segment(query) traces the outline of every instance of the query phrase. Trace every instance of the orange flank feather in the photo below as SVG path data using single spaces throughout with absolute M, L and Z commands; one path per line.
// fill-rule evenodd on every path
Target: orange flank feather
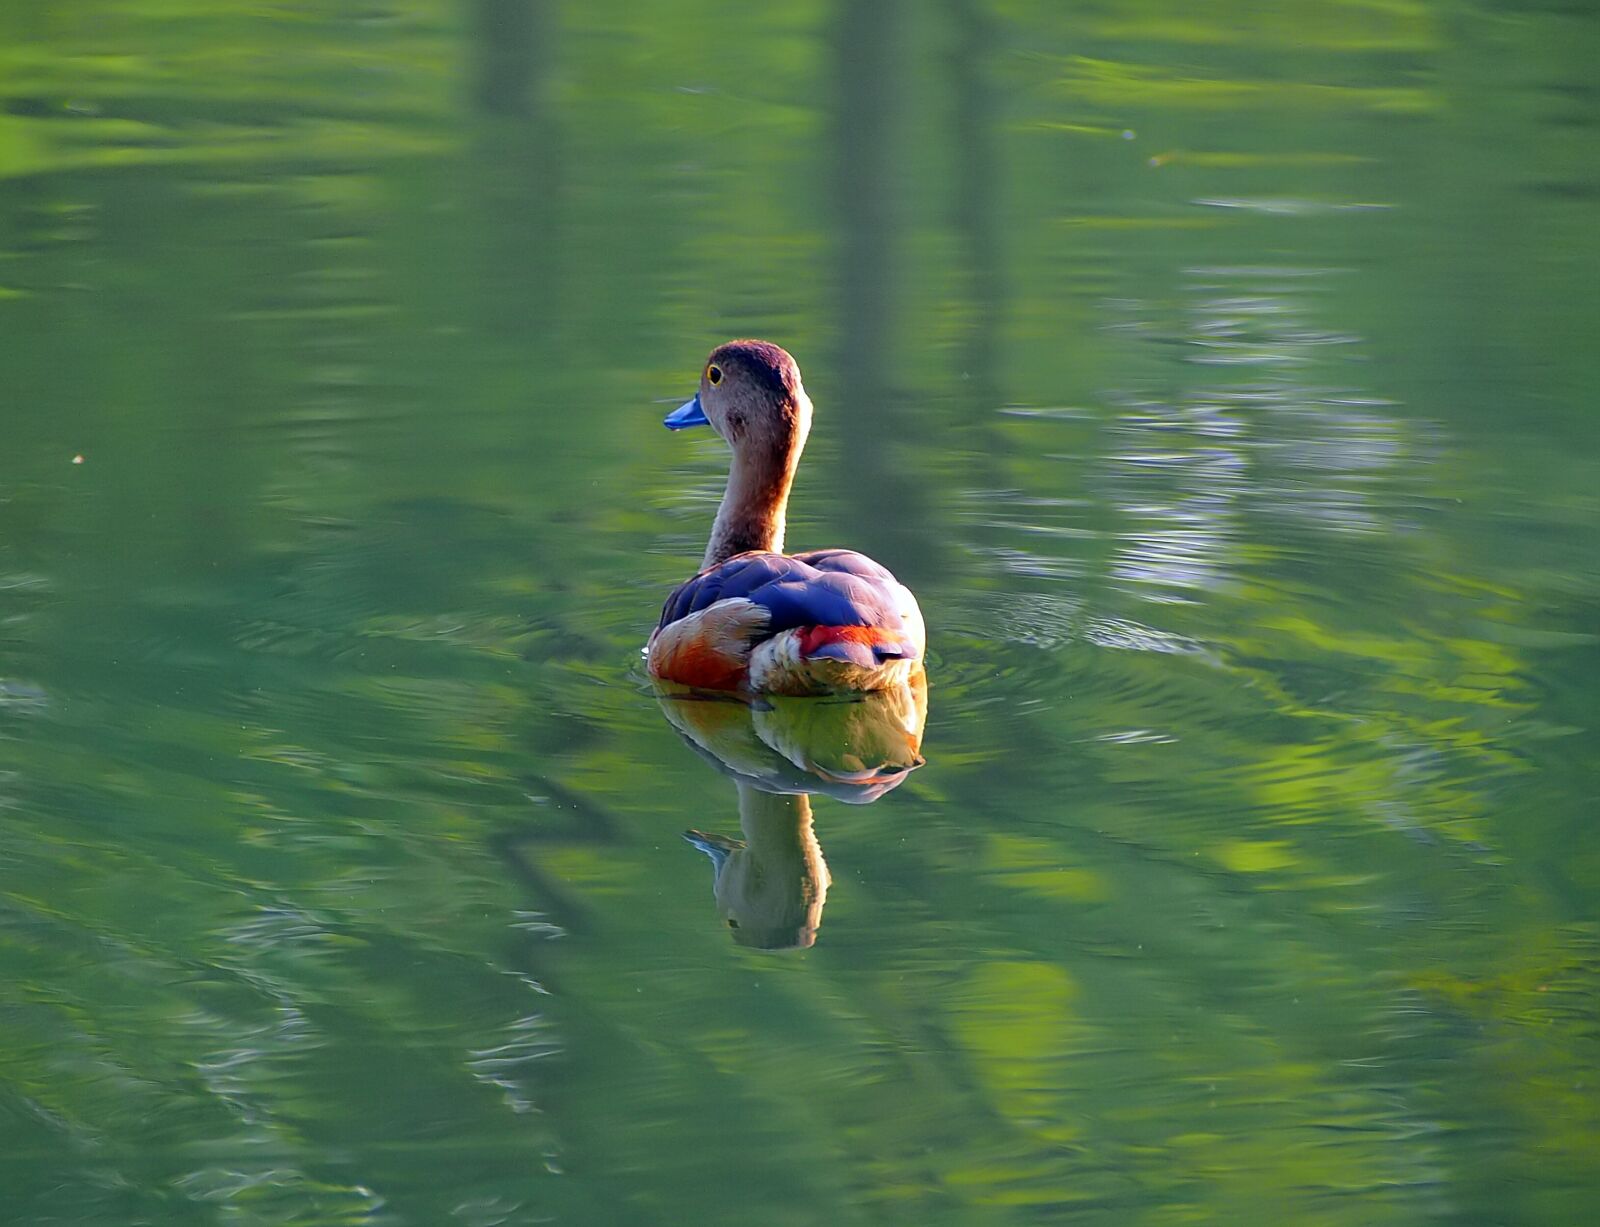
M 651 671 L 655 676 L 683 684 L 708 689 L 735 689 L 741 684 L 747 671 L 744 660 L 731 659 L 712 645 L 703 641 L 688 640 L 679 643 L 673 652 L 651 653 Z
M 734 690 L 746 682 L 752 642 L 765 629 L 771 617 L 763 607 L 741 597 L 719 602 L 657 630 L 648 648 L 648 669 L 654 677 L 705 689 Z

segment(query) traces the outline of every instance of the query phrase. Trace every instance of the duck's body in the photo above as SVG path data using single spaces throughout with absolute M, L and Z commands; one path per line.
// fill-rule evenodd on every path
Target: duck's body
M 763 693 L 801 694 L 883 689 L 904 684 L 920 663 L 925 633 L 915 599 L 888 571 L 864 555 L 848 550 L 825 550 L 792 555 L 759 551 L 744 552 L 704 570 L 678 587 L 668 599 L 650 646 L 650 671 L 659 678 L 708 688 L 745 689 Z
M 902 685 L 921 665 L 926 633 L 915 598 L 885 567 L 854 551 L 835 549 L 783 554 L 784 517 L 789 491 L 809 427 L 811 407 L 792 359 L 782 348 L 760 341 L 735 341 L 717 348 L 708 359 L 697 396 L 666 420 L 669 427 L 709 424 L 733 447 L 734 462 L 701 570 L 671 593 L 648 648 L 650 673 L 658 678 L 706 688 L 789 695 L 876 690 Z

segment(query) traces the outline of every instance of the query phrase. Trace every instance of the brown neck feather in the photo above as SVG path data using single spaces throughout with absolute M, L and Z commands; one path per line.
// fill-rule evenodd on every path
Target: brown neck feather
M 701 567 L 712 567 L 743 551 L 783 552 L 786 507 L 803 441 L 792 434 L 770 446 L 736 445 L 727 485 Z

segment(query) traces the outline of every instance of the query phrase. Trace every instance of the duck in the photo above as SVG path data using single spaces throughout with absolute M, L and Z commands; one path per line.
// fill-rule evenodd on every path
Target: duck
M 709 426 L 732 451 L 728 478 L 699 571 L 671 591 L 645 651 L 651 677 L 701 689 L 798 696 L 869 692 L 901 687 L 922 670 L 927 636 L 916 597 L 885 566 L 852 549 L 832 548 L 785 554 L 786 506 L 811 425 L 813 408 L 792 355 L 772 342 L 743 338 L 714 347 L 702 367 L 698 392 L 663 421 L 673 431 Z

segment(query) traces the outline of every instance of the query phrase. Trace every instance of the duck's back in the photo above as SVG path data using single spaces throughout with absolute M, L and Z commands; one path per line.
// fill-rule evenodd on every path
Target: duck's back
M 707 568 L 681 585 L 668 597 L 649 649 L 651 674 L 668 680 L 720 689 L 744 687 L 770 693 L 808 693 L 843 690 L 874 690 L 902 683 L 919 664 L 924 645 L 923 623 L 914 597 L 882 564 L 852 550 L 832 549 L 789 555 L 767 552 L 746 552 Z

